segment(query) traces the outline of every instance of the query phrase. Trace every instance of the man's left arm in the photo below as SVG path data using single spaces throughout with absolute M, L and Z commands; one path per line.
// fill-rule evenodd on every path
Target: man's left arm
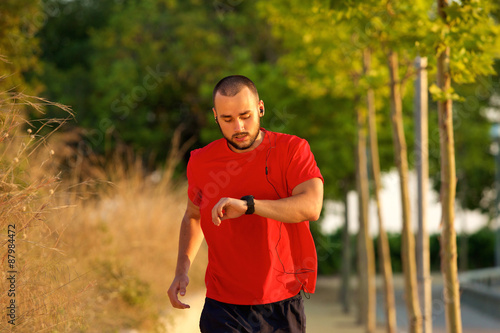
M 321 212 L 323 201 L 323 181 L 319 178 L 312 178 L 295 186 L 290 197 L 274 200 L 254 200 L 255 208 L 254 214 L 264 217 L 287 223 L 297 223 L 305 221 L 314 221 L 318 220 Z M 213 207 L 212 214 L 213 223 L 218 226 L 223 220 L 240 217 L 245 214 L 247 208 L 247 201 L 233 198 L 221 198 L 217 204 Z

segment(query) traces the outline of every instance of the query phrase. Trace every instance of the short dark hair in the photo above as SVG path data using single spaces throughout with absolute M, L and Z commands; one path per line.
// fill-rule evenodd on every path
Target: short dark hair
M 244 87 L 248 87 L 254 95 L 258 102 L 259 96 L 257 90 L 253 82 L 248 78 L 244 76 L 240 75 L 232 75 L 224 78 L 219 81 L 214 88 L 213 93 L 213 102 L 215 107 L 215 97 L 217 93 L 219 93 L 224 96 L 232 97 L 239 93 Z

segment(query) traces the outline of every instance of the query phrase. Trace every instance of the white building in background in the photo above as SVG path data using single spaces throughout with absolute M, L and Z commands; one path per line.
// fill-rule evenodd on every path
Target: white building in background
M 384 222 L 386 231 L 400 233 L 402 229 L 402 212 L 400 194 L 399 177 L 397 171 L 382 174 L 382 184 L 381 197 Z M 488 220 L 486 216 L 477 211 L 463 211 L 457 201 L 456 206 L 455 224 L 457 233 L 461 233 L 463 229 L 468 233 L 472 233 L 486 225 Z M 331 233 L 344 225 L 344 207 L 343 203 L 331 201 L 325 201 L 324 207 L 325 211 L 324 219 L 321 222 L 322 231 L 325 233 Z M 440 233 L 441 207 L 438 194 L 432 190 L 431 180 L 429 182 L 427 228 L 429 234 Z M 357 233 L 359 227 L 358 212 L 358 198 L 356 192 L 350 192 L 348 196 L 349 222 L 349 227 L 350 233 Z M 410 203 L 412 215 L 412 223 L 416 233 L 417 227 L 417 214 L 415 209 L 417 202 L 417 191 L 416 176 L 413 171 L 409 174 L 410 199 Z M 378 235 L 378 225 L 376 207 L 375 201 L 371 200 L 369 207 L 369 231 L 371 235 Z

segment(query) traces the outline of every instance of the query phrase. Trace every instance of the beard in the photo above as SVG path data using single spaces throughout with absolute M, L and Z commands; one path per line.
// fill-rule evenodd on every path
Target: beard
M 258 137 L 260 132 L 260 121 L 256 133 L 252 136 L 253 135 L 249 132 L 241 132 L 234 134 L 233 134 L 231 138 L 227 137 L 223 132 L 218 122 L 217 123 L 222 134 L 225 139 L 226 139 L 227 143 L 233 147 L 238 150 L 245 150 L 249 148 L 254 144 Z M 250 139 L 248 143 L 244 143 L 244 142 L 241 143 L 234 141 L 234 138 L 241 136 L 243 136 L 245 135 L 249 136 Z

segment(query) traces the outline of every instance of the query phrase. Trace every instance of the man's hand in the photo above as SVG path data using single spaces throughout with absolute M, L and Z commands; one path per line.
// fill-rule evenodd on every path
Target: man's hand
M 223 220 L 241 217 L 246 212 L 247 208 L 247 202 L 243 200 L 225 197 L 220 199 L 218 203 L 213 207 L 212 212 L 212 217 L 213 223 L 217 226 L 219 226 Z
M 171 303 L 174 308 L 183 309 L 190 308 L 190 306 L 179 301 L 178 294 L 182 296 L 186 295 L 186 288 L 189 283 L 189 279 L 187 275 L 180 275 L 175 277 L 168 291 L 168 295 Z

